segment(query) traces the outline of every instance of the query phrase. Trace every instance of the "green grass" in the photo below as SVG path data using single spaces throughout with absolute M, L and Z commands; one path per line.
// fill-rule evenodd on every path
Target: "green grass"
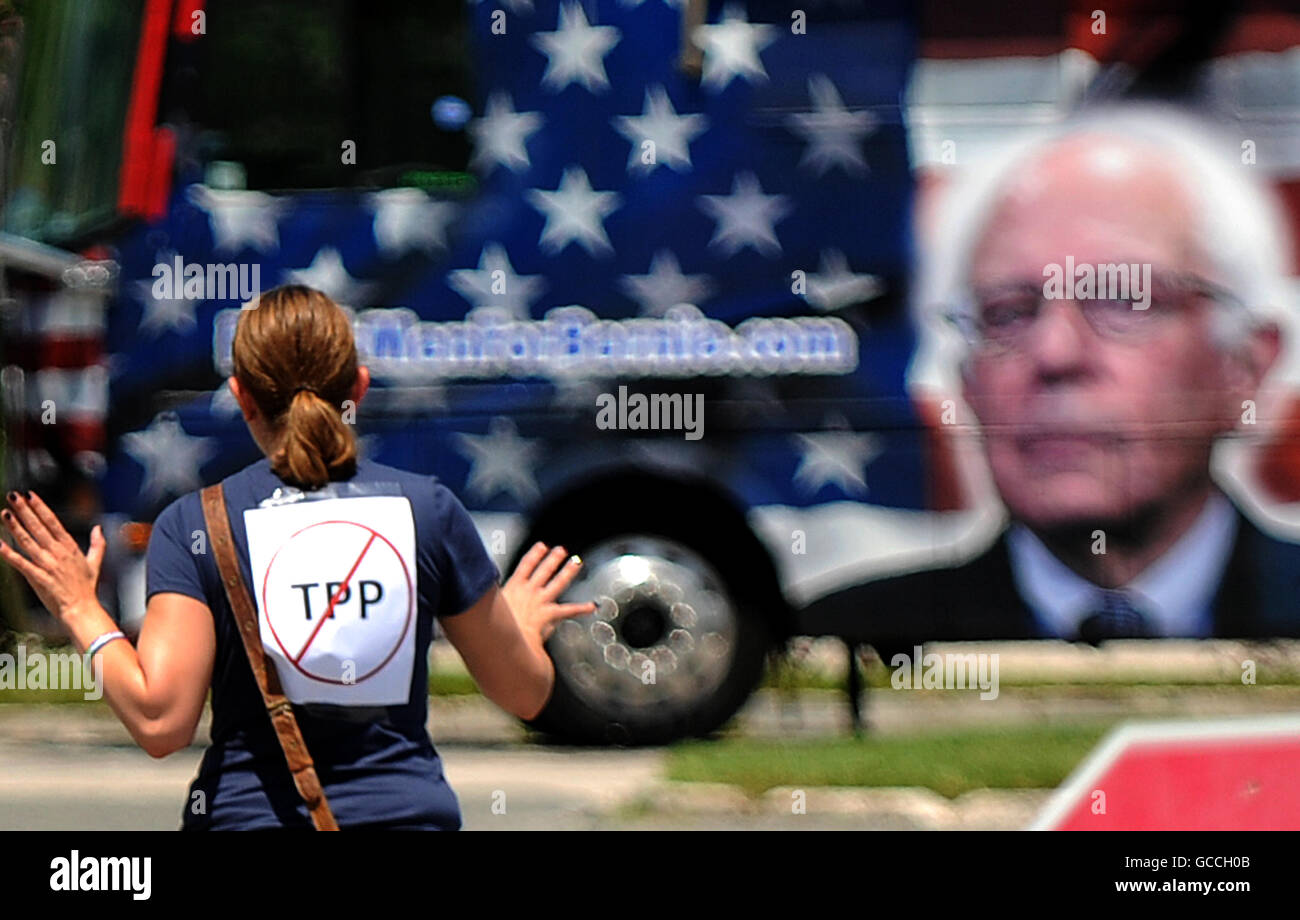
M 9 704 L 72 704 L 76 703 L 95 704 L 104 704 L 102 698 L 98 700 L 85 700 L 85 691 L 73 689 L 45 690 L 32 690 L 0 689 L 0 705 Z
M 667 775 L 670 780 L 735 784 L 753 796 L 777 786 L 924 786 L 950 798 L 979 788 L 1051 788 L 1059 785 L 1113 723 L 1095 723 L 1087 725 L 1012 727 L 878 738 L 833 738 L 792 741 L 737 739 L 686 742 L 668 749 Z
M 1152 675 L 1099 676 L 1094 680 L 1055 680 L 1048 677 L 1017 678 L 1013 675 L 1002 675 L 999 680 L 1000 687 L 1047 688 L 1087 688 L 1125 690 L 1137 687 L 1244 687 L 1238 676 L 1220 678 L 1200 677 L 1182 677 L 1156 674 Z M 785 664 L 767 668 L 760 686 L 767 689 L 795 691 L 802 690 L 844 690 L 847 678 L 844 668 L 838 668 L 831 672 L 821 669 Z M 1255 686 L 1300 686 L 1300 671 L 1278 669 L 1257 673 Z M 889 689 L 891 672 L 883 663 L 873 662 L 863 669 L 863 687 Z
M 9 704 L 64 704 L 102 702 L 85 700 L 83 691 L 74 689 L 46 690 L 21 690 L 0 688 L 0 705 Z M 428 684 L 430 695 L 439 697 L 466 696 L 476 695 L 480 692 L 469 675 L 462 672 L 430 672 Z
M 428 682 L 430 696 L 460 696 L 479 695 L 480 691 L 468 673 L 460 671 L 430 671 Z
M 20 690 L 9 688 L 0 688 L 0 705 L 9 704 L 50 704 L 104 702 L 84 700 L 84 691 L 74 689 L 46 690 Z M 440 697 L 478 695 L 480 691 L 467 673 L 454 671 L 430 672 L 428 683 L 430 695 Z
M 11 686 L 0 686 L 0 704 L 46 704 L 83 703 L 104 705 L 101 694 L 98 700 L 86 700 L 86 695 L 94 678 L 93 672 L 84 672 L 74 677 L 64 662 L 67 655 L 77 655 L 76 649 L 70 643 L 48 644 L 40 637 L 31 633 L 10 637 L 11 641 L 0 647 L 0 681 Z M 32 663 L 37 655 L 59 655 L 61 660 L 57 665 L 47 659 L 44 668 L 34 673 Z M 25 647 L 27 668 L 25 674 L 19 675 L 19 654 L 16 650 L 20 642 Z M 49 685 L 77 680 L 84 689 L 67 688 L 51 689 Z M 25 686 L 29 681 L 39 681 L 46 685 L 46 689 L 30 689 Z M 24 687 L 18 690 L 20 676 Z

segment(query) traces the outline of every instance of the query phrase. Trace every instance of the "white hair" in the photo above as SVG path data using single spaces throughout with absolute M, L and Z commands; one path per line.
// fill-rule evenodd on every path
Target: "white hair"
M 1283 327 L 1289 317 L 1290 233 L 1278 200 L 1242 154 L 1243 143 L 1167 106 L 1128 104 L 1089 109 L 1080 116 L 1020 138 L 1001 156 L 961 177 L 946 193 L 934 244 L 924 250 L 913 301 L 924 336 L 920 361 L 940 361 L 953 369 L 966 359 L 969 344 L 944 321 L 944 313 L 959 312 L 969 301 L 973 253 L 1009 181 L 1027 165 L 1038 160 L 1065 139 L 1083 135 L 1102 136 L 1160 151 L 1188 192 L 1199 218 L 1195 237 L 1213 272 L 1213 278 L 1242 303 L 1238 306 L 1216 301 L 1215 340 L 1220 347 L 1232 347 L 1263 322 L 1276 321 Z

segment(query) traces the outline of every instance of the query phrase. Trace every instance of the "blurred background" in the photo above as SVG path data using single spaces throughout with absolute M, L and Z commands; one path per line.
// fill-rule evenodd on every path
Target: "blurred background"
M 932 218 L 951 179 L 987 161 L 1011 137 L 1101 101 L 1153 99 L 1194 110 L 1253 143 L 1254 161 L 1300 228 L 1300 12 L 1284 3 L 1075 3 L 705 0 L 314 0 L 0 0 L 0 390 L 3 488 L 37 488 L 81 539 L 101 520 L 111 541 L 101 599 L 128 630 L 139 629 L 149 525 L 168 503 L 259 458 L 224 382 L 241 281 L 310 283 L 356 311 L 358 339 L 378 383 L 356 419 L 366 456 L 441 478 L 465 503 L 503 573 L 534 537 L 562 543 L 589 561 L 585 590 L 614 600 L 611 620 L 567 624 L 551 642 L 561 697 L 544 738 L 590 746 L 591 769 L 639 778 L 597 800 L 558 777 L 527 786 L 537 803 L 519 826 L 692 826 L 736 813 L 742 826 L 787 826 L 791 788 L 924 789 L 812 807 L 822 826 L 1022 826 L 1110 726 L 1129 715 L 1223 715 L 1293 711 L 1300 663 L 1292 642 L 1162 641 L 1101 650 L 1054 642 L 1001 647 L 1003 693 L 992 703 L 966 692 L 892 693 L 888 668 L 867 645 L 799 636 L 799 609 L 834 586 L 942 555 L 1001 521 L 940 422 L 942 393 L 915 360 L 921 335 L 909 309 L 916 258 L 942 229 Z M 107 707 L 0 688 L 0 731 L 25 774 L 0 777 L 16 804 L 5 825 L 84 820 L 96 794 L 75 785 L 76 764 L 98 750 L 122 771 L 163 769 L 127 750 Z M 433 739 L 472 753 L 538 738 L 489 710 L 449 649 L 438 647 L 431 686 Z M 1300 494 L 1299 402 L 1282 408 L 1274 435 L 1233 470 L 1288 529 Z M 595 397 L 623 385 L 636 392 L 704 396 L 706 436 L 596 428 Z M 63 638 L 9 570 L 0 571 L 0 626 L 31 644 Z M 189 775 L 177 766 L 113 812 L 115 822 L 165 820 Z M 205 283 L 159 288 L 160 269 L 196 265 Z M 495 826 L 483 791 L 483 808 L 465 802 L 470 826 Z M 558 336 L 577 350 L 535 353 L 541 335 Z M 601 752 L 603 744 L 670 744 L 669 750 Z M 500 783 L 549 774 L 530 761 Z M 1257 684 L 1241 684 L 1244 659 L 1259 663 Z M 232 270 L 216 291 L 211 266 Z

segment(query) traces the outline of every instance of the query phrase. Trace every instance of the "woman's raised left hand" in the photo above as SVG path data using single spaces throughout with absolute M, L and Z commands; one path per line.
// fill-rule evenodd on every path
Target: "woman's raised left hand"
M 569 586 L 581 571 L 581 559 L 570 555 L 561 547 L 549 548 L 545 543 L 537 542 L 521 559 L 515 570 L 502 588 L 511 610 L 524 633 L 537 648 L 541 647 L 561 619 L 593 613 L 597 606 L 593 602 L 570 603 L 557 603 L 557 599 Z

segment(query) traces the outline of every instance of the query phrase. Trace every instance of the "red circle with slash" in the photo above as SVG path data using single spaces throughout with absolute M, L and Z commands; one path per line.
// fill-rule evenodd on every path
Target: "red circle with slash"
M 373 528 L 351 521 L 332 520 L 315 523 L 293 533 L 271 558 L 263 579 L 262 592 L 262 609 L 267 612 L 267 623 L 277 644 L 290 664 L 303 675 L 313 680 L 339 685 L 355 685 L 371 677 L 385 667 L 400 648 L 413 618 L 413 585 L 409 568 L 401 555 L 390 541 Z M 352 576 L 376 541 L 382 541 L 391 551 L 401 567 L 408 590 L 405 623 L 392 648 L 378 665 L 352 681 L 346 681 L 324 677 L 312 673 L 303 668 L 300 661 L 332 613 L 333 599 L 321 617 L 314 631 L 297 655 L 288 650 L 276 629 L 267 604 L 267 589 L 272 570 L 281 553 L 297 538 L 315 528 L 333 525 L 341 525 L 358 528 L 371 535 L 335 596 L 349 588 Z

